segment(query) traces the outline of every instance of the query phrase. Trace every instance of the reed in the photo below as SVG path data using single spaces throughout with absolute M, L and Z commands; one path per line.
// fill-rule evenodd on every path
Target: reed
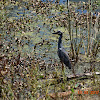
M 89 3 L 81 5 L 71 2 L 67 0 L 67 9 L 65 5 L 62 6 L 58 3 L 51 3 L 48 1 L 47 3 L 39 1 L 30 0 L 24 1 L 26 0 L 21 0 L 21 2 L 17 0 L 10 0 L 9 2 L 6 0 L 1 0 L 0 3 L 0 31 L 0 100 L 25 100 L 23 99 L 31 100 L 49 100 L 53 99 L 48 95 L 51 93 L 55 93 L 55 100 L 59 100 L 63 99 L 70 98 L 74 100 L 78 94 L 74 95 L 74 90 L 81 89 L 85 86 L 85 82 L 91 87 L 95 86 L 95 88 L 99 89 L 99 79 L 94 73 L 94 78 L 86 80 L 80 79 L 82 80 L 76 79 L 67 80 L 66 76 L 73 73 L 67 70 L 69 69 L 65 69 L 65 73 L 61 73 L 61 65 L 59 61 L 55 56 L 56 48 L 57 45 L 53 46 L 55 41 L 53 41 L 54 37 L 52 37 L 51 32 L 60 29 L 65 31 L 68 29 L 71 44 L 70 49 L 70 53 L 72 53 L 72 58 L 76 60 L 75 64 L 76 64 L 75 68 L 76 72 L 82 71 L 82 73 L 89 71 L 95 72 L 97 69 L 99 60 L 98 55 L 100 43 L 99 34 L 99 20 L 100 14 L 94 17 L 92 13 L 91 14 L 93 8 L 92 3 L 94 5 L 93 0 L 89 0 Z M 82 13 L 76 12 L 77 7 L 82 7 Z M 18 18 L 10 16 L 10 12 L 14 11 L 14 16 Z M 16 6 L 18 6 L 18 12 L 20 9 L 21 13 L 20 15 L 16 10 Z M 59 91 L 62 95 L 64 92 L 64 97 L 59 97 Z M 86 71 L 84 67 L 87 63 L 91 65 L 86 67 Z M 85 8 L 87 11 L 87 15 L 83 13 Z M 82 54 L 80 52 L 81 49 L 86 52 Z M 82 65 L 82 70 L 78 70 Z M 71 89 L 72 94 L 68 93 Z M 94 30 L 94 35 L 92 29 L 92 27 Z M 93 17 L 95 18 L 95 22 L 94 22 Z M 86 6 L 89 6 L 88 10 Z M 91 79 L 94 81 L 91 83 Z M 75 80 L 72 83 L 71 80 Z M 92 68 L 89 70 L 90 66 Z M 87 33 L 85 32 L 87 29 Z M 78 64 L 78 68 L 76 68 L 77 66 Z M 94 27 L 93 26 L 94 23 Z
M 79 50 L 78 45 L 78 41 L 77 43 L 78 35 L 78 27 L 77 23 L 78 23 L 76 18 L 76 38 L 75 43 L 75 47 L 76 59 L 76 63 L 78 60 L 78 48 Z
M 72 30 L 71 27 L 71 13 L 69 5 L 69 0 L 67 0 L 67 4 L 68 14 L 68 29 L 70 38 L 71 44 L 72 57 L 74 60 L 75 57 L 73 45 L 72 41 L 72 37 L 71 30 Z
M 88 34 L 88 38 L 87 51 L 87 56 L 90 55 L 90 50 L 91 52 L 90 48 L 91 44 L 91 35 L 92 23 L 92 13 L 91 15 L 92 11 L 92 0 L 89 0 L 88 4 L 89 2 L 89 8 L 87 14 L 87 26 Z

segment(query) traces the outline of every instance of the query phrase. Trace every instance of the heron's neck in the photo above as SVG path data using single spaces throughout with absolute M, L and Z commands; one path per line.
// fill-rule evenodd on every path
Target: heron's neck
M 58 49 L 62 47 L 62 35 L 60 35 L 58 43 Z

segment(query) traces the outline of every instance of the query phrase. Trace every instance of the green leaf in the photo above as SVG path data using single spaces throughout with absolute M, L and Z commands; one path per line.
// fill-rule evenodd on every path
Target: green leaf
M 72 88 L 71 89 L 71 90 L 74 94 L 74 89 Z

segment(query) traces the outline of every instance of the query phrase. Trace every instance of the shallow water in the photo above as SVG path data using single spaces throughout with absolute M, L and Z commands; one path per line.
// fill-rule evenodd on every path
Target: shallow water
M 42 14 L 36 14 L 35 9 L 34 12 L 32 8 L 32 10 L 27 10 L 24 6 L 20 7 L 16 6 L 12 6 L 13 7 L 12 11 L 11 8 L 10 10 L 11 6 L 9 6 L 4 8 L 10 12 L 8 13 L 7 14 L 8 20 L 12 21 L 13 20 L 19 20 L 20 18 L 24 19 L 24 18 L 34 21 L 31 23 L 25 23 L 26 26 L 30 27 L 30 32 L 28 27 L 26 30 L 25 35 L 31 37 L 31 41 L 29 45 L 30 46 L 24 46 L 23 51 L 29 53 L 34 52 L 34 47 L 36 45 L 35 52 L 37 53 L 37 58 L 39 57 L 43 60 L 45 60 L 48 64 L 50 58 L 55 59 L 59 62 L 60 62 L 58 57 L 57 54 L 57 46 L 58 36 L 56 36 L 52 35 L 53 32 L 59 30 L 63 32 L 64 32 L 63 41 L 63 45 L 70 54 L 70 43 L 68 31 L 66 28 L 62 27 L 58 27 L 54 24 L 56 24 L 56 22 L 53 22 L 52 28 L 51 29 L 51 25 L 50 21 L 47 20 L 56 21 L 53 19 L 57 17 L 55 16 L 62 16 L 62 13 L 61 11 L 57 10 L 55 12 L 55 9 L 50 9 L 50 15 L 47 11 L 48 14 L 43 16 L 40 15 Z M 84 37 L 87 37 L 87 30 L 86 28 L 83 32 L 82 29 L 83 31 L 82 27 L 80 30 L 76 30 L 78 31 L 78 35 L 80 35 L 80 31 L 82 31 L 84 35 Z M 88 65 L 85 65 L 84 63 L 84 67 L 82 67 L 83 69 L 79 69 L 78 67 L 79 65 L 76 66 L 78 70 L 77 71 L 79 74 L 80 70 L 82 70 L 84 73 L 84 68 L 85 66 L 89 66 L 90 67 L 88 62 Z M 16 32 L 16 37 L 21 37 L 19 36 L 24 35 L 19 31 L 20 32 Z M 82 10 L 76 8 L 76 13 L 79 12 L 81 16 L 82 13 Z M 85 52 L 83 48 L 81 48 L 80 51 L 81 54 L 85 54 Z M 77 41 L 79 44 L 80 42 L 80 37 L 79 39 L 74 37 L 74 41 L 78 40 Z M 87 40 L 84 40 L 84 45 L 87 45 Z M 87 13 L 87 10 L 83 10 L 83 13 Z M 7 37 L 7 41 L 10 41 L 9 36 Z M 37 45 L 35 44 L 42 43 L 43 43 L 42 45 Z M 23 4 L 27 4 L 27 2 L 23 2 Z M 75 30 L 77 29 L 73 29 L 73 32 L 77 31 Z M 64 11 L 67 15 L 67 10 Z M 79 0 L 73 0 L 78 2 Z M 80 0 L 82 1 L 88 1 L 86 0 Z M 60 1 L 60 3 L 63 3 L 63 1 Z M 14 32 L 14 29 L 12 29 L 12 32 Z M 45 40 L 44 44 L 43 42 L 43 40 Z M 15 46 L 12 48 L 16 48 L 16 46 Z M 25 41 L 26 43 L 29 41 Z M 69 1 L 74 1 L 72 0 L 71 0 Z M 75 42 L 72 43 L 75 44 Z M 87 47 L 84 48 L 87 49 Z M 45 57 L 44 55 L 45 53 Z M 67 39 L 69 40 L 66 40 Z M 54 61 L 53 62 L 54 64 Z
M 82 1 L 83 2 L 87 2 L 89 0 L 70 0 L 68 1 L 78 2 Z M 60 0 L 59 3 L 62 4 L 66 4 L 64 3 L 68 0 Z M 53 3 L 57 0 L 48 0 L 54 2 Z M 42 0 L 40 1 L 46 2 L 47 0 Z

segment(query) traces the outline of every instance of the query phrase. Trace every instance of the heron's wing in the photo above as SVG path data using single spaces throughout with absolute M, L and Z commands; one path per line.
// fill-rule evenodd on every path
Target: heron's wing
M 62 52 L 69 57 L 68 53 L 63 47 Z
M 71 63 L 69 59 L 69 57 L 67 51 L 66 52 L 64 48 L 59 48 L 58 51 L 58 55 L 61 61 L 67 66 L 71 69 Z
M 67 51 L 63 48 L 59 48 L 59 52 L 61 53 L 62 57 L 70 59 L 69 58 Z

